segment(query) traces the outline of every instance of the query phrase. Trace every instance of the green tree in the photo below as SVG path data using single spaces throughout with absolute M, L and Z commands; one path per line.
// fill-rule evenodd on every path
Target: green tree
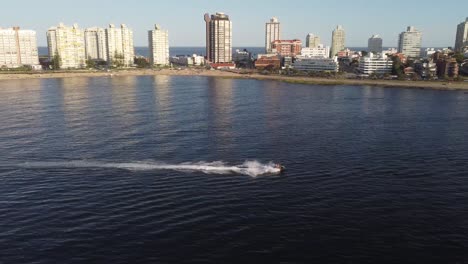
M 463 63 L 465 58 L 464 59 L 464 54 L 460 52 L 458 52 L 453 55 L 453 56 L 459 64 Z
M 62 61 L 61 57 L 58 53 L 57 51 L 53 57 L 51 64 L 53 70 L 58 70 L 60 69 L 62 65 Z
M 134 62 L 137 66 L 137 68 L 149 68 L 150 65 L 146 58 L 142 57 L 135 57 Z
M 86 67 L 89 68 L 95 68 L 96 66 L 96 62 L 92 59 L 90 58 L 92 57 L 88 57 L 88 59 L 86 61 Z
M 110 63 L 109 63 L 111 67 L 117 68 L 121 68 L 125 65 L 124 60 L 124 55 L 119 53 L 116 51 L 113 58 L 111 60 L 110 58 Z
M 404 66 L 399 57 L 393 56 L 395 57 L 392 57 L 393 62 L 392 73 L 393 75 L 397 75 L 400 79 L 403 75 L 404 77 Z
M 369 52 L 362 50 L 364 51 L 361 51 L 362 56 L 364 57 L 368 55 L 369 53 Z

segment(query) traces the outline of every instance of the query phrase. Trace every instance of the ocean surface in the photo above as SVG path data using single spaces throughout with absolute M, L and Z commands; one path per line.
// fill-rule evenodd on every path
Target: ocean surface
M 352 263 L 468 263 L 468 94 L 463 92 L 350 86 L 307 86 L 268 81 L 221 79 L 203 77 L 123 77 L 5 80 L 0 83 L 0 263 Z M 286 168 L 285 173 L 279 173 L 270 162 L 281 162 Z

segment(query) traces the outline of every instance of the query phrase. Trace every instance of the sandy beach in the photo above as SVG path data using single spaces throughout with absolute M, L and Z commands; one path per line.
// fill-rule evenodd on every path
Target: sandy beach
M 280 81 L 292 83 L 315 85 L 363 85 L 368 86 L 391 87 L 416 88 L 421 89 L 456 90 L 468 90 L 468 82 L 418 81 L 382 80 L 335 79 L 308 77 L 270 75 L 252 74 L 243 74 L 232 72 L 216 70 L 191 69 L 167 69 L 157 70 L 149 69 L 123 70 L 107 72 L 101 71 L 84 71 L 62 72 L 48 72 L 26 73 L 0 73 L 0 81 L 4 80 L 48 78 L 92 77 L 105 77 L 128 76 L 153 76 L 157 75 L 180 76 L 201 76 L 227 78 L 236 78 Z

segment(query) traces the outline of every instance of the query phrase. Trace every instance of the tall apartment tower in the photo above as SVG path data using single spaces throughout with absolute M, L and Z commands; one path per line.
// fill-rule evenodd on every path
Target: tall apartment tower
M 321 46 L 321 41 L 319 36 L 315 36 L 314 34 L 310 33 L 309 33 L 306 38 L 306 47 L 309 48 L 318 48 L 320 44 Z
M 150 61 L 151 65 L 169 65 L 169 49 L 168 30 L 162 30 L 159 25 L 155 25 L 154 30 L 148 31 L 148 35 L 150 54 Z
M 402 32 L 399 36 L 399 41 L 398 52 L 403 54 L 407 57 L 415 58 L 419 58 L 421 55 L 421 51 L 422 33 L 414 28 L 413 26 L 408 26 L 406 32 Z
M 213 63 L 232 63 L 232 23 L 229 19 L 229 16 L 223 13 L 219 12 L 214 15 L 205 14 L 204 19 L 206 23 L 206 46 L 207 60 Z
M 265 32 L 265 50 L 267 54 L 272 53 L 272 42 L 276 40 L 280 40 L 280 24 L 279 20 L 275 17 L 272 17 L 269 22 L 266 23 Z
M 467 47 L 468 47 L 468 16 L 465 21 L 465 22 L 460 23 L 457 27 L 456 41 L 455 44 L 455 51 L 459 52 L 463 52 L 464 48 Z
M 105 30 L 102 28 L 92 27 L 94 28 L 89 28 L 85 29 L 85 34 L 84 32 L 85 40 L 85 46 L 86 58 L 89 59 L 106 61 L 108 60 L 106 36 Z
M 338 52 L 345 49 L 345 32 L 342 26 L 340 25 L 338 25 L 336 29 L 333 31 L 332 36 L 332 45 L 330 55 L 330 57 L 332 57 L 336 56 Z
M 373 35 L 368 41 L 368 50 L 369 52 L 378 53 L 382 53 L 383 49 L 383 42 L 382 38 L 378 35 Z
M 2 29 L 0 27 L 0 67 L 5 66 L 9 68 L 14 68 L 19 67 L 23 65 L 39 65 L 36 32 L 31 30 L 22 30 L 18 27 L 12 27 L 14 28 Z
M 59 26 L 50 28 L 47 32 L 47 38 L 49 54 L 49 59 L 52 60 L 56 54 L 61 58 L 61 68 L 81 68 L 85 67 L 86 58 L 85 53 L 84 32 L 80 29 L 79 29 L 77 23 L 70 27 L 66 26 L 62 23 L 60 23 Z
M 111 24 L 105 29 L 106 34 L 107 44 L 107 55 L 109 62 L 116 60 L 121 60 L 122 64 L 127 67 L 134 64 L 134 50 L 133 35 L 133 31 L 124 24 L 122 24 L 120 28 L 115 27 L 115 25 Z

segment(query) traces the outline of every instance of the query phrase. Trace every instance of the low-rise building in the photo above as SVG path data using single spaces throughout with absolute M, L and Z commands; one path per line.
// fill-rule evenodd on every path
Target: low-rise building
M 395 48 L 389 48 L 386 50 L 384 50 L 383 49 L 382 54 L 388 55 L 392 55 L 398 53 L 398 50 Z
M 210 65 L 213 69 L 222 70 L 227 70 L 234 69 L 236 68 L 234 63 L 211 63 Z
M 337 58 L 337 57 L 332 58 L 310 57 L 304 57 L 300 56 L 293 62 L 292 67 L 297 70 L 301 71 L 310 72 L 324 72 L 322 71 L 338 72 L 339 68 L 339 64 Z
M 283 57 L 288 57 L 286 56 L 294 57 L 300 54 L 301 54 L 302 46 L 302 41 L 297 39 L 293 39 L 295 40 L 276 40 L 272 42 L 272 52 L 277 54 Z
M 431 61 L 416 61 L 414 64 L 414 69 L 416 73 L 420 75 L 423 79 L 430 79 L 434 78 L 437 74 L 437 64 Z
M 322 45 L 324 44 L 320 44 L 315 47 L 310 47 L 302 48 L 301 53 L 302 56 L 311 57 L 322 57 L 326 58 L 329 57 L 330 49 L 330 47 L 326 46 Z
M 434 48 L 426 48 L 422 53 L 422 57 L 427 58 L 425 59 L 430 58 L 431 58 L 436 51 Z
M 393 65 L 393 61 L 385 55 L 379 54 L 369 53 L 367 56 L 363 57 L 359 60 L 359 71 L 363 74 L 375 74 L 379 75 L 390 74 L 392 70 Z
M 257 59 L 255 62 L 255 68 L 259 70 L 262 70 L 267 69 L 276 70 L 280 69 L 281 65 L 281 61 L 277 54 L 259 54 Z
M 186 66 L 201 66 L 205 64 L 205 59 L 204 57 L 199 55 L 194 54 L 191 56 L 182 55 L 170 57 L 170 62 L 177 65 Z
M 437 74 L 439 78 L 457 78 L 459 75 L 459 66 L 455 58 L 447 57 L 439 59 L 436 63 L 437 67 Z
M 248 52 L 246 49 L 242 50 L 237 49 L 233 54 L 232 59 L 233 57 L 233 62 L 235 63 L 238 68 L 251 68 L 252 66 L 253 59 L 252 58 L 252 53 Z

